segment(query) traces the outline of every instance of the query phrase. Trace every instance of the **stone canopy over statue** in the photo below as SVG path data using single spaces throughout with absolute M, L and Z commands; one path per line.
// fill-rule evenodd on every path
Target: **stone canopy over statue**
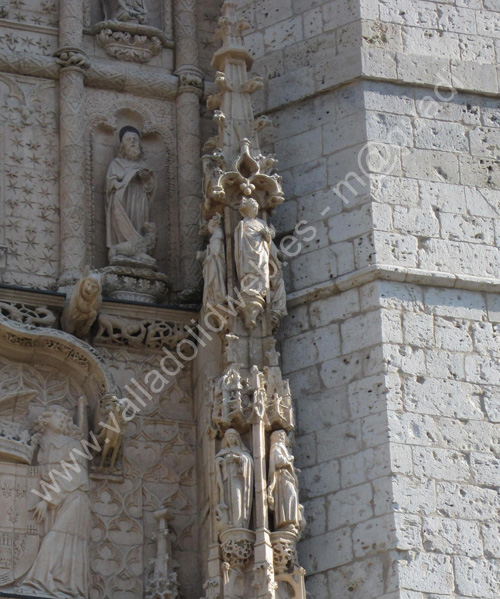
M 127 125 L 120 130 L 120 147 L 118 155 L 111 163 L 108 169 L 106 180 L 106 243 L 109 250 L 109 260 L 111 265 L 129 266 L 143 268 L 155 268 L 156 262 L 152 256 L 156 243 L 156 225 L 150 221 L 151 209 L 157 186 L 155 173 L 142 162 L 143 153 L 139 130 Z

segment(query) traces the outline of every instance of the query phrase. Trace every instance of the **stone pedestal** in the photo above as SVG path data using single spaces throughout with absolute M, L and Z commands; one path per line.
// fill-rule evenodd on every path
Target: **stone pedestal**
M 126 301 L 142 302 L 152 304 L 158 304 L 165 301 L 170 285 L 170 281 L 167 276 L 150 269 L 134 269 L 129 267 L 119 266 L 108 266 L 103 271 L 103 296 Z

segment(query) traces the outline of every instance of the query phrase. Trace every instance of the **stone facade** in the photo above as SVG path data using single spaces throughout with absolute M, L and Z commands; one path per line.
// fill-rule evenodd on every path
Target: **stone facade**
M 304 569 L 307 592 L 320 599 L 497 599 L 500 587 L 500 451 L 499 309 L 500 91 L 500 6 L 497 0 L 241 0 L 221 6 L 217 0 L 123 0 L 126 10 L 113 0 L 0 1 L 0 136 L 0 471 L 6 480 L 0 500 L 9 521 L 1 523 L 0 592 L 34 597 L 29 571 L 49 532 L 27 510 L 44 466 L 32 436 L 45 412 L 66 410 L 88 440 L 80 418 L 84 397 L 89 430 L 100 437 L 114 401 L 125 401 L 116 464 L 99 466 L 99 455 L 88 462 L 90 522 L 87 599 L 304 597 Z M 131 231 L 113 264 L 106 243 L 109 163 L 119 154 L 122 127 L 134 127 L 141 139 L 144 163 L 158 182 L 149 207 L 158 240 L 153 248 L 150 229 Z M 272 309 L 277 287 L 250 294 L 252 311 L 234 311 L 220 335 L 205 327 L 207 301 L 243 288 L 241 272 L 251 269 L 241 256 L 241 198 L 253 196 L 259 211 L 247 222 L 265 233 L 255 253 L 270 268 L 273 243 L 283 253 L 288 315 Z M 104 301 L 79 302 L 76 283 L 93 276 Z M 289 432 L 295 447 L 278 446 L 276 431 Z M 203 298 L 201 272 L 214 288 Z M 180 351 L 185 365 L 176 371 Z M 303 504 L 306 526 L 298 517 Z

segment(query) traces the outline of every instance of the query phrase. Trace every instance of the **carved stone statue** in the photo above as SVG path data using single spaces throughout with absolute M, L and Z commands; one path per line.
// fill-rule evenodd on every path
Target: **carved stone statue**
M 274 230 L 262 220 L 257 218 L 259 207 L 257 201 L 252 198 L 244 197 L 241 202 L 240 213 L 243 217 L 235 230 L 235 253 L 236 267 L 241 289 L 241 294 L 245 302 L 245 307 L 241 310 L 246 328 L 252 330 L 256 325 L 257 319 L 263 309 L 266 295 L 269 290 L 269 261 L 271 240 L 274 236 Z
M 275 530 L 290 530 L 298 533 L 303 525 L 303 509 L 299 502 L 298 490 L 299 485 L 294 466 L 294 459 L 287 446 L 287 436 L 285 431 L 279 430 L 272 433 L 269 464 L 268 485 L 267 491 L 269 507 L 274 513 L 274 520 Z
M 115 468 L 117 457 L 122 445 L 128 421 L 124 417 L 129 403 L 127 399 L 121 399 L 115 396 L 107 396 L 103 401 L 103 410 L 106 420 L 105 424 L 99 432 L 96 437 L 102 449 L 98 470 L 103 471 L 112 472 Z
M 102 304 L 101 285 L 99 276 L 95 275 L 88 276 L 88 271 L 77 283 L 70 299 L 64 307 L 61 323 L 64 330 L 80 338 L 87 336 L 92 326 L 96 319 Z
M 225 303 L 226 299 L 226 263 L 224 237 L 224 233 L 222 223 L 222 218 L 220 214 L 216 214 L 208 223 L 208 229 L 211 234 L 209 244 L 205 252 L 199 252 L 199 258 L 202 259 L 204 284 L 203 305 L 206 306 L 209 304 L 216 306 Z
M 282 318 L 287 315 L 286 298 L 286 291 L 283 276 L 283 258 L 280 252 L 274 243 L 271 243 L 270 250 L 270 277 L 271 311 L 271 317 L 273 332 L 277 331 L 280 325 Z
M 105 18 L 105 20 L 138 23 L 142 24 L 146 23 L 148 14 L 144 0 L 103 0 L 103 7 Z
M 155 262 L 151 256 L 156 242 L 156 229 L 154 223 L 150 223 L 150 212 L 156 189 L 156 178 L 154 172 L 141 161 L 143 153 L 139 131 L 133 127 L 127 126 L 120 129 L 120 148 L 118 156 L 110 163 L 106 180 L 107 195 L 106 216 L 106 242 L 109 249 L 109 258 L 112 265 L 151 267 Z
M 234 429 L 228 429 L 224 437 L 221 449 L 215 459 L 217 483 L 217 500 L 216 513 L 219 524 L 220 530 L 225 530 L 231 528 L 248 528 L 251 512 L 253 485 L 253 460 L 248 449 L 244 445 L 238 432 Z
M 38 554 L 22 585 L 29 587 L 44 596 L 82 598 L 87 598 L 88 554 L 88 537 L 90 517 L 90 505 L 87 493 L 89 487 L 87 461 L 80 442 L 85 425 L 80 421 L 81 428 L 75 426 L 68 411 L 59 406 L 51 407 L 38 418 L 35 424 L 35 430 L 40 436 L 39 444 L 38 463 L 41 480 L 52 485 L 51 470 L 61 468 L 61 461 L 80 466 L 78 473 L 74 468 L 69 476 L 56 478 L 60 491 L 41 490 L 47 497 L 40 500 L 34 509 L 35 519 L 41 524 L 44 537 Z M 79 413 L 81 418 L 84 411 L 80 408 Z M 78 455 L 77 449 L 84 455 Z

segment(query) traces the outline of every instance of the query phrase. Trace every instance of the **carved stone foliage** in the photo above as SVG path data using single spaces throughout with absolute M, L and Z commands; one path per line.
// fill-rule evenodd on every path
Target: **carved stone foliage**
M 136 320 L 113 316 L 109 314 L 100 314 L 98 320 L 98 330 L 94 342 L 99 345 L 106 345 L 136 348 L 146 347 L 150 349 L 160 349 L 164 347 L 174 349 L 180 341 L 189 337 L 189 332 L 184 329 L 183 325 L 173 322 L 169 322 L 159 319 Z
M 54 284 L 58 268 L 58 244 L 59 230 L 58 197 L 58 129 L 57 116 L 53 109 L 58 105 L 56 85 L 52 82 L 24 79 L 0 75 L 0 134 L 4 141 L 0 163 L 4 188 L 0 190 L 0 219 L 6 226 L 0 229 L 0 248 L 5 248 L 5 252 L 0 252 L 0 280 L 5 283 L 24 286 L 47 288 Z
M 176 175 L 176 159 L 175 140 L 171 131 L 175 129 L 174 114 L 170 103 L 149 98 L 140 100 L 131 96 L 103 90 L 87 89 L 86 97 L 87 135 L 86 145 L 88 149 L 86 183 L 88 192 L 89 236 L 92 240 L 92 253 L 90 257 L 92 265 L 98 268 L 105 267 L 108 263 L 106 241 L 106 177 L 109 165 L 116 157 L 120 143 L 119 132 L 124 126 L 133 126 L 140 132 L 144 154 L 143 161 L 153 172 L 158 185 L 151 207 L 151 221 L 155 223 L 158 241 L 154 255 L 158 263 L 158 271 L 169 273 L 169 278 L 175 279 L 178 268 L 177 236 Z M 122 273 L 110 273 L 122 277 L 127 277 L 127 271 Z M 162 283 L 164 291 L 168 281 Z M 114 284 L 112 280 L 108 279 L 108 284 Z

